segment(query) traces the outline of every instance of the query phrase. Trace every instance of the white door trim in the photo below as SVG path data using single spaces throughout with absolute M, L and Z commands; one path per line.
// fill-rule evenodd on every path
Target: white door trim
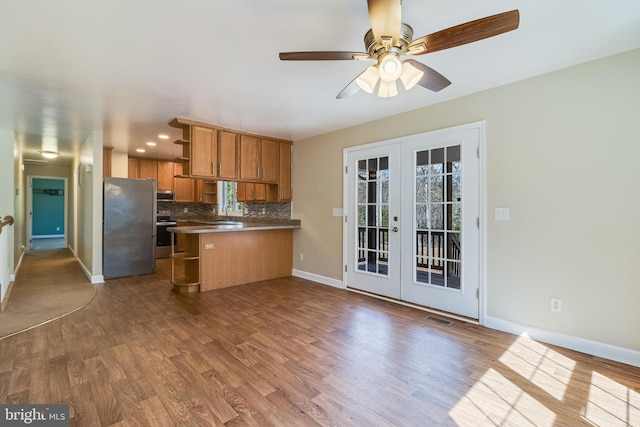
M 350 152 L 391 144 L 396 144 L 420 134 L 436 135 L 453 131 L 477 130 L 478 134 L 479 158 L 479 181 L 478 185 L 479 215 L 479 240 L 478 255 L 479 259 L 478 272 L 478 290 L 479 294 L 478 303 L 479 314 L 478 321 L 470 321 L 474 323 L 485 324 L 486 308 L 486 259 L 485 255 L 486 241 L 486 160 L 485 156 L 486 148 L 486 123 L 484 120 L 446 128 L 423 132 L 411 135 L 349 147 L 343 149 L 343 213 L 348 205 L 348 186 L 346 170 L 348 163 L 347 159 Z M 343 219 L 343 267 L 342 288 L 347 289 L 347 273 L 346 269 L 348 257 L 346 215 Z M 460 320 L 467 320 L 456 316 Z

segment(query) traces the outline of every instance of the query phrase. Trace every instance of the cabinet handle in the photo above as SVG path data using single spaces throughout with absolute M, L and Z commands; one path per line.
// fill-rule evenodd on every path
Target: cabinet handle
M 212 172 L 210 173 L 215 174 L 215 162 L 212 162 L 211 165 L 212 166 L 211 169 Z

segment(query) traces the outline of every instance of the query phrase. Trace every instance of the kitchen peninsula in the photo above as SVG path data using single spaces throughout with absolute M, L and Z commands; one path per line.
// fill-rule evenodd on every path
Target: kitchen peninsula
M 292 275 L 293 229 L 300 228 L 300 220 L 281 220 L 265 222 L 240 222 L 216 220 L 214 221 L 201 221 L 198 225 L 182 226 L 168 228 L 174 242 L 171 258 L 172 268 L 171 280 L 176 291 L 183 293 L 202 292 L 220 288 Z M 177 252 L 175 242 L 178 234 L 184 237 L 183 252 Z

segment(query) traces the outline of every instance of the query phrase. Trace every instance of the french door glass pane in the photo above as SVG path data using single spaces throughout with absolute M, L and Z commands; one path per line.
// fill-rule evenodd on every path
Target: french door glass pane
M 388 156 L 367 159 L 358 161 L 357 203 L 358 223 L 357 265 L 358 270 L 385 276 L 388 274 L 388 248 L 389 200 L 389 165 Z
M 460 271 L 461 255 L 460 234 L 462 223 L 462 202 L 460 145 L 416 152 L 415 177 L 415 192 L 416 198 L 414 215 L 416 239 L 415 254 L 415 278 L 416 282 L 460 290 Z

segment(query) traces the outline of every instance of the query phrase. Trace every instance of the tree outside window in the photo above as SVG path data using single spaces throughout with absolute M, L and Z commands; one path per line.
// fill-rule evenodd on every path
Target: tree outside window
M 237 183 L 230 181 L 219 181 L 218 194 L 218 211 L 220 215 L 243 216 L 243 203 L 237 201 Z

